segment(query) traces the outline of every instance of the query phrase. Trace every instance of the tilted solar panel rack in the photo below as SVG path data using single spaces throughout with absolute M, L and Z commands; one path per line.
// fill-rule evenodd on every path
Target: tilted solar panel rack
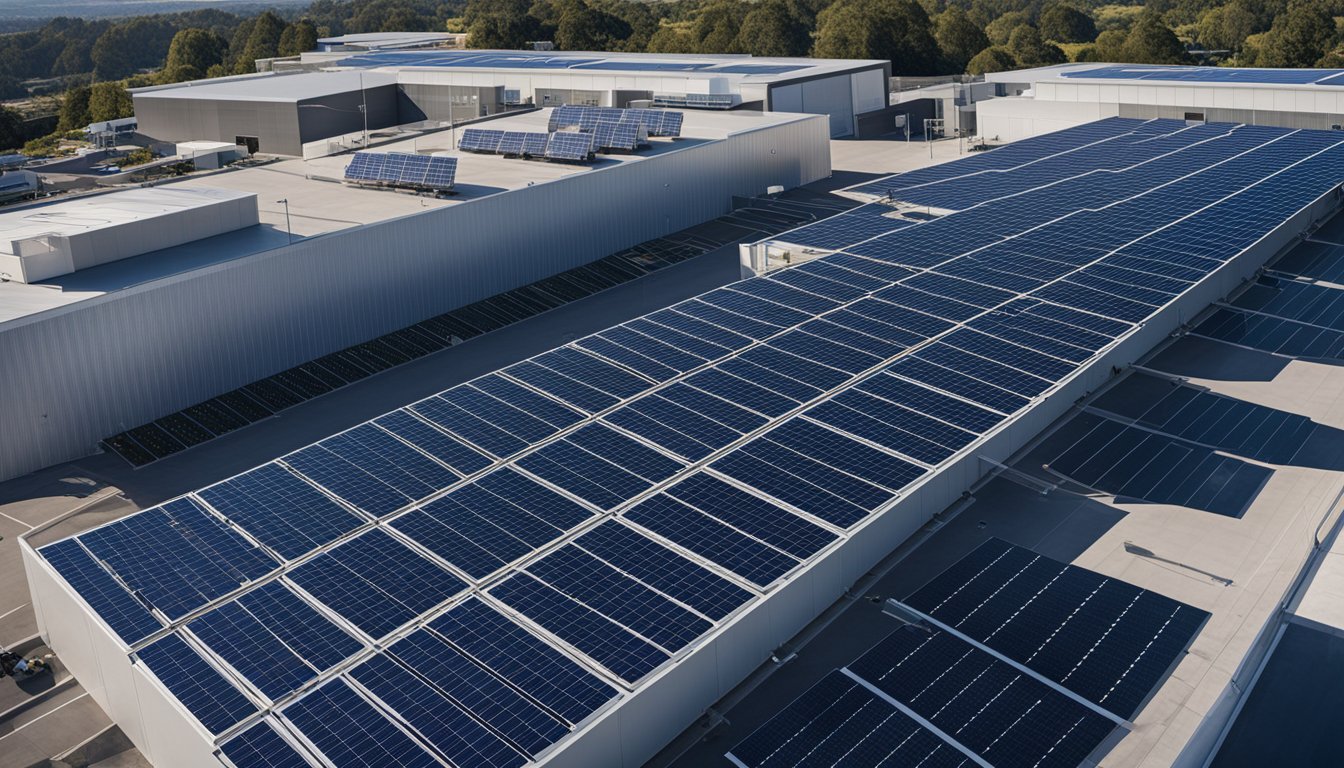
M 487 153 L 496 153 L 505 133 L 500 130 L 473 128 L 466 128 L 458 142 L 458 150 L 465 151 Z
M 362 184 L 404 187 L 439 191 L 451 189 L 454 185 L 457 159 L 452 157 L 434 156 L 395 152 L 385 153 L 362 151 L 355 153 L 345 171 L 344 180 Z
M 594 158 L 595 149 L 593 135 L 589 133 L 564 131 L 559 131 L 551 134 L 549 139 L 544 157 L 550 160 L 555 160 L 577 162 L 591 162 Z
M 632 120 L 642 124 L 646 137 L 680 137 L 685 114 L 679 112 L 664 110 L 631 108 L 625 109 L 601 107 L 561 105 L 553 110 L 548 121 L 548 130 L 553 132 L 565 128 L 577 128 L 582 131 L 594 131 L 601 125 L 614 125 Z

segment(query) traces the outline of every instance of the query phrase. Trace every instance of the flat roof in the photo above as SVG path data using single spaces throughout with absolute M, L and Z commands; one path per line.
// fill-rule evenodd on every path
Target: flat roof
M 248 197 L 254 194 L 245 191 L 199 186 L 192 187 L 165 186 L 155 188 L 129 189 L 113 195 L 102 195 L 56 201 L 33 207 L 11 210 L 0 210 L 0 253 L 12 253 L 12 242 L 35 237 L 52 235 L 71 236 L 154 218 L 188 209 L 212 205 L 220 201 Z
M 246 77 L 199 80 L 171 86 L 132 90 L 135 99 L 153 98 L 194 99 L 282 102 L 293 102 L 376 87 L 395 84 L 396 78 L 385 73 L 348 71 L 276 73 Z
M 1063 82 L 1094 81 L 1099 83 L 1148 84 L 1233 87 L 1335 88 L 1344 86 L 1344 69 L 1223 67 L 1110 63 L 1070 63 L 986 74 L 985 79 L 989 82 L 1029 83 L 1042 81 Z
M 634 54 L 599 52 L 538 52 L 482 50 L 430 50 L 426 51 L 391 51 L 363 53 L 332 61 L 333 66 L 371 69 L 454 69 L 516 72 L 521 70 L 553 73 L 661 75 L 700 79 L 723 78 L 753 82 L 779 82 L 846 71 L 879 67 L 888 63 L 880 60 L 825 59 L 697 54 Z
M 297 158 L 191 176 L 156 187 L 154 191 L 227 190 L 258 195 L 260 225 L 91 268 L 36 284 L 0 283 L 0 330 L 9 322 L 147 282 L 280 247 L 287 243 L 286 227 L 297 237 L 310 237 L 412 215 L 579 174 L 597 172 L 663 154 L 682 151 L 738 133 L 815 118 L 811 115 L 741 111 L 722 112 L 687 110 L 680 139 L 653 139 L 651 147 L 630 155 L 599 155 L 597 162 L 581 165 L 527 160 L 457 151 L 454 146 L 463 129 L 437 131 L 369 147 L 376 152 L 429 152 L 459 157 L 455 196 L 440 198 L 341 184 L 351 153 L 307 160 Z M 550 110 L 540 110 L 483 122 L 477 127 L 524 131 L 545 131 Z M 116 199 L 148 190 L 128 189 L 32 207 L 6 208 L 1 216 L 27 215 L 56 204 L 117 205 Z M 288 199 L 288 211 L 277 199 Z

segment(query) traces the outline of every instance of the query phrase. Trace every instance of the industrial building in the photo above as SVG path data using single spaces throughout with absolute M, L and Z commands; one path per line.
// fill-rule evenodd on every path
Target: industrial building
M 517 765 L 640 766 L 755 671 L 893 551 L 1122 368 L 1140 358 L 1340 209 L 1344 133 L 1114 118 L 846 190 L 870 204 L 745 249 L 746 264 L 763 273 L 492 372 L 146 511 L 21 552 L 43 636 L 147 759 L 168 766 Z M 963 625 L 936 594 L 907 604 L 946 630 L 918 630 L 962 650 L 923 661 L 923 673 L 942 678 L 975 652 L 994 690 L 948 692 L 983 697 L 996 716 L 953 728 L 936 702 L 914 702 L 884 685 L 878 659 L 864 655 L 832 694 L 885 701 L 921 757 L 944 754 L 985 766 L 1017 716 L 1058 730 L 1022 746 L 1015 759 L 1095 764 L 1133 727 L 1196 639 L 1209 611 L 1127 585 L 1099 609 L 1115 623 L 1095 621 L 1087 600 L 1110 580 L 1035 560 L 1073 586 L 1049 607 L 1090 617 L 1078 631 L 1062 619 L 1078 678 Z M 1264 473 L 1216 454 L 1163 449 L 1139 456 L 1166 455 L 1163 497 L 1236 522 L 1245 512 L 1231 491 L 1262 484 Z M 1042 718 L 1013 678 L 1026 674 L 1037 701 L 1075 709 L 1080 726 Z M 1070 469 L 1083 484 L 1109 485 L 1108 465 L 1093 479 L 1084 460 Z M 999 546 L 976 557 L 1018 558 L 1025 573 L 1033 554 Z M 975 583 L 991 596 L 1014 578 L 1008 570 Z M 869 734 L 858 731 L 830 757 L 842 759 Z
M 303 54 L 296 71 L 136 89 L 132 90 L 140 132 L 163 142 L 198 140 L 234 141 L 266 154 L 305 155 L 304 145 L 364 130 L 425 122 L 458 123 L 521 109 L 552 107 L 563 104 L 620 107 L 647 105 L 693 110 L 749 110 L 827 115 L 832 137 L 888 133 L 891 129 L 887 91 L 890 62 L 862 60 L 779 59 L 738 56 L 613 54 L 425 49 L 351 51 L 340 48 Z
M 1320 130 L 1338 130 L 1344 121 L 1344 70 L 1312 69 L 1273 69 L 1117 64 L 1069 64 L 1032 69 L 986 74 L 985 82 L 993 85 L 999 98 L 983 99 L 981 92 L 969 101 L 976 115 L 975 134 L 993 142 L 1006 142 L 1068 128 L 1107 117 L 1152 118 L 1239 123 Z
M 825 117 L 788 114 L 687 112 L 680 138 L 655 138 L 638 151 L 599 155 L 593 164 L 569 164 L 458 152 L 452 131 L 416 135 L 375 150 L 457 158 L 454 194 L 417 194 L 344 182 L 351 154 L 219 170 L 156 186 L 7 210 L 1 226 L 23 236 L 0 247 L 7 279 L 0 286 L 0 389 L 5 392 L 0 411 L 0 478 L 9 478 L 92 453 L 108 437 L 277 372 L 728 213 L 735 197 L 762 195 L 771 187 L 793 188 L 830 175 L 829 149 Z M 492 122 L 494 128 L 545 133 L 549 109 Z

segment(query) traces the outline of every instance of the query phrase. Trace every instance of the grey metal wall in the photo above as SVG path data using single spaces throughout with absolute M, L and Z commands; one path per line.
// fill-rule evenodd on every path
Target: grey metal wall
M 619 165 L 370 226 L 349 229 L 143 285 L 0 326 L 0 480 L 90 453 L 101 439 L 302 362 L 730 212 L 733 195 L 758 195 L 774 184 L 792 187 L 830 175 L 827 119 L 812 117 Z
M 359 90 L 299 101 L 248 101 L 200 98 L 172 98 L 149 95 L 136 95 L 134 101 L 139 133 L 167 143 L 200 140 L 232 142 L 241 135 L 258 137 L 259 152 L 302 156 L 302 143 L 362 130 L 364 123 L 360 106 L 367 98 L 370 129 L 397 124 L 396 85 L 390 85 L 366 88 L 362 96 Z
M 1167 106 L 1140 104 L 1119 104 L 1119 117 L 1149 119 L 1158 118 L 1185 119 L 1186 113 L 1200 113 L 1207 122 L 1226 122 L 1300 129 L 1328 130 L 1337 129 L 1344 124 L 1344 114 L 1244 109 L 1186 106 Z
M 503 86 L 449 86 L 430 84 L 406 83 L 396 86 L 399 92 L 398 122 L 403 124 L 424 120 L 434 120 L 459 122 L 499 113 L 507 108 L 501 103 Z

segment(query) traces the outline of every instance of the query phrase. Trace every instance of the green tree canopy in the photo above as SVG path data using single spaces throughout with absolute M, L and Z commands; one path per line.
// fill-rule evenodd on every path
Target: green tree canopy
M 235 73 L 240 74 L 256 72 L 256 60 L 273 58 L 279 55 L 279 43 L 286 26 L 285 22 L 273 12 L 268 9 L 254 19 L 245 42 L 235 63 Z
M 1173 64 L 1186 62 L 1188 58 L 1184 47 L 1173 31 L 1166 25 L 1156 13 L 1149 12 L 1142 15 L 1136 21 L 1126 37 L 1123 47 L 1123 60 L 1127 62 L 1159 64 Z
M 164 69 L 169 71 L 189 67 L 201 73 L 206 72 L 210 67 L 223 62 L 227 56 L 228 42 L 215 32 L 198 28 L 188 28 L 177 32 L 171 43 Z M 168 82 L 180 82 L 179 78 Z
M 175 33 L 171 25 L 157 17 L 136 17 L 124 23 L 113 26 L 99 36 L 90 53 L 96 79 L 102 80 L 121 79 L 143 69 L 159 67 Z
M 1288 9 L 1287 13 L 1277 18 L 1261 43 L 1255 64 L 1259 66 L 1278 67 L 1312 67 L 1332 49 L 1337 38 L 1336 28 L 1333 20 L 1316 2 L 1297 2 Z
M 1105 62 L 1120 62 L 1125 61 L 1126 55 L 1124 48 L 1127 36 L 1124 31 L 1116 29 L 1102 31 L 1098 36 L 1094 44 L 1095 60 Z
M 745 52 L 757 56 L 805 56 L 811 44 L 810 30 L 802 9 L 787 0 L 761 0 L 743 19 L 738 35 L 740 46 Z
M 885 59 L 892 61 L 892 74 L 917 75 L 936 72 L 940 54 L 927 14 L 915 0 L 838 0 L 819 14 L 814 55 L 823 58 Z
M 1067 57 L 1059 47 L 1043 39 L 1038 29 L 1030 25 L 1023 24 L 1014 29 L 1010 36 L 1007 48 L 1021 67 L 1036 67 L 1064 63 L 1068 61 Z
M 599 51 L 616 49 L 631 35 L 631 28 L 619 17 L 589 5 L 581 0 L 575 0 L 561 16 L 557 25 L 554 37 L 555 46 L 563 50 Z
M 131 95 L 120 82 L 101 82 L 93 85 L 90 92 L 88 105 L 90 122 L 98 122 L 123 118 L 133 116 L 134 112 Z
M 62 98 L 59 113 L 58 130 L 63 131 L 77 130 L 85 127 L 93 121 L 90 116 L 89 107 L 91 88 L 87 85 L 78 85 L 67 90 Z
M 651 53 L 692 53 L 696 51 L 696 41 L 692 33 L 683 26 L 672 24 L 663 24 L 652 34 L 645 50 Z
M 1010 51 L 1005 48 L 997 46 L 992 46 L 983 50 L 970 59 L 966 68 L 967 72 L 974 75 L 981 75 L 992 72 L 1008 71 L 1019 67 L 1018 63 Z
M 1079 43 L 1094 41 L 1097 35 L 1097 28 L 1091 17 L 1087 14 L 1069 5 L 1056 4 L 1048 7 L 1041 13 L 1038 24 L 1039 31 L 1044 39 L 1065 43 Z
M 295 56 L 305 52 L 315 50 L 317 46 L 318 34 L 316 26 L 309 19 L 302 19 L 286 26 L 281 35 L 278 45 L 278 55 L 283 56 Z
M 990 42 L 983 30 L 971 20 L 964 10 L 957 6 L 951 6 L 937 17 L 935 24 L 935 38 L 945 60 L 947 71 L 964 72 L 968 63 L 977 53 L 989 47 Z
M 476 48 L 520 49 L 528 42 L 538 39 L 540 25 L 536 17 L 529 14 L 529 7 L 526 0 L 471 0 L 465 8 L 464 18 L 468 31 L 468 47 Z
M 1233 0 L 1230 3 L 1210 9 L 1200 18 L 1196 28 L 1197 41 L 1209 49 L 1240 51 L 1247 37 L 1260 30 L 1260 19 L 1247 0 Z
M 985 25 L 984 30 L 990 41 L 997 46 L 1005 46 L 1013 30 L 1020 25 L 1032 23 L 1030 15 L 1024 11 L 1010 11 L 992 18 L 990 22 Z
M 696 17 L 692 31 L 697 43 L 698 53 L 739 53 L 743 51 L 738 39 L 740 28 L 748 10 L 747 5 L 739 0 L 715 0 L 701 9 Z
M 0 150 L 9 151 L 20 148 L 24 142 L 23 135 L 22 116 L 15 110 L 0 104 Z

